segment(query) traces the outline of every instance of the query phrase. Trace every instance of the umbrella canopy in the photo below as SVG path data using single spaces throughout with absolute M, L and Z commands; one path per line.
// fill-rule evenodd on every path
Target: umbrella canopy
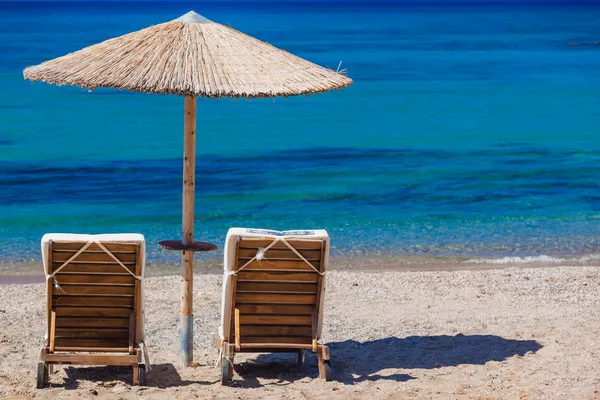
M 184 142 L 182 225 L 182 240 L 162 241 L 159 245 L 165 248 L 182 251 L 182 300 L 180 324 L 180 349 L 184 365 L 191 365 L 193 357 L 193 286 L 194 252 L 216 249 L 215 245 L 194 241 L 195 152 L 196 142 L 196 97 L 236 97 L 257 98 L 318 93 L 351 85 L 353 81 L 342 74 L 319 66 L 230 28 L 211 21 L 192 11 L 177 19 L 109 40 L 23 70 L 25 78 L 61 85 L 73 85 L 91 89 L 103 87 L 150 93 L 176 94 L 184 96 Z
M 311 94 L 351 86 L 352 80 L 341 74 L 319 66 L 231 28 L 212 21 L 191 11 L 177 19 L 102 42 L 24 70 L 24 78 L 60 85 L 74 85 L 92 90 L 101 87 L 122 89 L 141 92 L 173 94 L 196 97 L 239 97 L 254 98 Z

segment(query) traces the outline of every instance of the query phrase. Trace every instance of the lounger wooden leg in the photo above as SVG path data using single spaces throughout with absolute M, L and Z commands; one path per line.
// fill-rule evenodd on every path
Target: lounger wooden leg
M 325 377 L 325 370 L 324 361 L 321 353 L 318 353 L 318 361 L 319 377 L 322 379 L 326 378 Z
M 38 363 L 37 376 L 37 380 L 36 387 L 39 389 L 46 387 L 49 381 L 49 369 L 50 365 L 46 361 L 46 353 L 47 355 L 46 344 L 47 344 L 45 341 L 44 345 L 40 351 L 40 362 Z
M 234 365 L 234 355 L 232 354 L 229 358 L 228 356 L 228 361 L 230 365 L 228 377 L 228 381 L 229 379 L 230 381 L 233 379 Z
M 227 344 L 225 348 L 225 356 L 227 360 L 229 363 L 228 376 L 228 380 L 230 380 L 233 378 L 234 364 L 235 350 L 235 346 L 231 344 Z
M 302 349 L 298 349 L 297 354 L 297 365 L 301 368 L 304 362 L 304 352 Z
M 39 362 L 38 365 L 37 376 L 37 380 L 36 387 L 39 389 L 46 387 L 49 381 L 49 379 L 48 368 L 49 364 L 44 362 Z
M 135 385 L 135 386 L 139 385 L 139 366 L 138 364 L 134 364 L 133 367 L 133 385 Z
M 332 381 L 332 373 L 330 361 L 330 357 L 329 348 L 326 346 L 320 346 L 319 352 L 317 353 L 318 359 L 319 375 L 321 379 L 325 379 L 327 381 Z
M 234 363 L 235 349 L 235 345 L 224 341 L 223 346 L 223 353 L 221 359 L 221 381 L 222 385 L 228 385 L 233 377 Z

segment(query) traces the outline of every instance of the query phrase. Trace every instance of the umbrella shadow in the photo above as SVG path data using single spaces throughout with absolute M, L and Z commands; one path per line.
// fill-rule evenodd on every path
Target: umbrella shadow
M 416 378 L 408 374 L 395 372 L 390 374 L 385 374 L 387 369 L 430 369 L 468 364 L 473 365 L 483 365 L 490 361 L 503 361 L 516 355 L 522 356 L 530 352 L 535 353 L 544 346 L 534 340 L 515 340 L 493 335 L 465 335 L 460 334 L 453 336 L 414 336 L 403 338 L 391 337 L 363 342 L 352 340 L 329 343 L 331 354 L 334 380 L 346 384 L 354 384 L 366 381 L 389 380 L 400 382 L 405 382 Z M 262 386 L 257 378 L 276 379 L 275 385 L 284 385 L 307 377 L 318 378 L 317 358 L 309 352 L 303 367 L 295 366 L 295 355 L 285 354 L 261 354 L 256 359 L 237 365 L 236 371 L 242 379 L 235 384 L 244 387 L 258 387 Z
M 74 390 L 79 388 L 79 381 L 86 381 L 102 382 L 102 385 L 109 387 L 115 386 L 121 383 L 132 385 L 133 372 L 131 367 L 122 366 L 82 367 L 72 367 L 70 366 L 65 369 L 66 376 L 63 383 L 51 383 L 51 387 L 61 387 L 68 390 Z M 193 384 L 214 384 L 214 381 L 210 382 L 183 380 L 174 365 L 169 362 L 164 364 L 152 364 L 152 372 L 146 372 L 146 381 L 144 386 L 149 387 L 165 388 L 170 387 L 185 386 Z

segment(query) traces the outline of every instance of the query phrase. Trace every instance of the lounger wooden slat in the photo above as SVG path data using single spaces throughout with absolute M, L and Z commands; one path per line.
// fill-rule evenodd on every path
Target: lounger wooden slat
M 55 310 L 57 317 L 63 316 L 82 317 L 126 317 L 128 319 L 131 311 L 129 307 L 120 308 L 116 307 L 98 306 L 93 307 L 83 306 L 78 307 L 70 306 L 56 306 Z
M 261 261 L 250 261 L 251 257 L 246 257 L 244 263 L 249 262 L 244 269 L 244 271 L 258 270 L 261 271 L 268 271 L 275 270 L 292 272 L 295 271 L 302 272 L 306 271 L 310 272 L 314 272 L 314 269 L 302 260 L 293 259 L 287 259 L 283 260 L 279 259 L 265 259 Z M 311 263 L 315 268 L 320 269 L 320 261 L 312 261 Z
M 269 315 L 269 314 L 292 315 L 306 315 L 310 317 L 311 314 L 314 309 L 313 305 L 267 304 L 239 304 L 237 307 L 242 315 L 261 314 Z
M 107 253 L 97 242 L 90 242 L 87 235 L 85 240 L 60 241 L 44 238 L 43 245 L 47 251 L 44 260 L 46 274 L 54 273 L 47 279 L 48 295 L 48 324 L 49 340 L 45 342 L 38 368 L 38 388 L 44 387 L 48 382 L 48 366 L 54 364 L 109 365 L 129 365 L 133 367 L 133 384 L 143 383 L 145 376 L 145 366 L 141 361 L 140 334 L 142 325 L 137 323 L 141 310 L 139 279 L 143 274 L 143 253 L 145 246 L 142 235 L 125 235 L 138 240 L 133 242 L 119 242 L 104 240 L 100 242 L 111 254 Z M 64 237 L 68 235 L 50 235 Z
M 216 337 L 215 342 L 221 351 L 222 383 L 226 384 L 231 378 L 235 352 L 292 352 L 301 355 L 298 351 L 309 350 L 314 352 L 318 355 L 320 375 L 324 378 L 331 379 L 328 351 L 322 350 L 326 347 L 318 343 L 318 314 L 321 310 L 323 279 L 328 249 L 328 238 L 325 234 L 320 239 L 285 238 L 296 251 L 291 250 L 284 242 L 276 238 L 244 236 L 241 232 L 237 237 L 233 248 L 233 237 L 231 229 L 225 246 L 229 254 L 227 271 L 224 277 L 225 286 L 224 293 L 230 293 L 230 300 L 224 299 L 224 307 L 230 318 L 222 319 L 223 337 Z
M 95 262 L 103 262 L 113 264 L 118 264 L 110 255 L 103 251 L 90 253 L 90 252 L 85 251 L 76 257 L 75 261 L 80 262 L 88 261 Z M 121 263 L 134 265 L 136 260 L 137 255 L 134 253 L 112 253 L 112 255 L 118 259 Z M 54 252 L 53 257 L 53 263 L 64 263 L 73 257 L 77 253 L 58 252 Z
M 92 307 L 90 306 L 98 305 L 114 307 L 127 307 L 133 309 L 133 303 L 134 301 L 133 296 L 119 295 L 123 297 L 110 296 L 110 295 L 103 296 L 73 295 L 53 295 L 53 304 L 60 306 L 74 306 L 78 305 Z
M 290 344 L 310 344 L 312 340 L 311 337 L 305 337 L 283 336 L 276 336 L 268 337 L 266 336 L 256 337 L 250 336 L 252 337 L 242 337 L 244 344 L 254 344 L 261 343 L 265 344 L 269 343 Z
M 121 295 L 129 295 L 133 296 L 135 291 L 135 286 L 130 284 L 117 284 L 113 285 L 103 284 L 92 284 L 88 285 L 84 284 L 67 284 L 63 283 L 58 287 L 53 287 L 53 295 L 60 295 L 66 294 L 70 295 L 85 294 L 91 295 L 89 294 Z
M 61 352 L 95 352 L 116 353 L 129 353 L 129 347 L 81 347 L 63 346 L 60 347 L 56 347 L 54 351 Z
M 272 315 L 252 314 L 244 315 L 246 314 L 240 314 L 240 323 L 243 325 L 259 324 L 268 325 L 300 325 L 311 326 L 312 322 L 312 317 L 303 315 L 288 315 L 276 314 Z
M 135 279 L 132 275 L 128 274 L 119 275 L 101 274 L 60 273 L 55 276 L 55 280 L 60 284 L 67 283 L 94 284 L 94 283 L 115 284 L 128 284 L 132 285 L 135 283 Z
M 122 328 L 124 329 L 129 327 L 129 317 L 108 318 L 88 317 L 58 316 L 56 317 L 56 328 L 108 328 Z
M 289 260 L 301 260 L 301 258 L 294 252 L 290 249 L 271 249 L 266 250 L 264 254 L 264 258 L 269 261 L 274 260 L 280 259 Z M 309 261 L 319 261 L 321 252 L 320 249 L 314 250 L 304 250 L 300 249 L 302 250 L 297 250 L 303 257 Z M 250 259 L 256 255 L 257 251 L 253 249 L 239 249 L 239 260 Z
M 138 248 L 137 250 L 138 243 L 111 243 L 107 242 L 102 245 L 107 248 L 111 253 L 116 254 L 123 252 L 134 253 L 138 253 Z M 52 252 L 61 252 L 65 250 L 73 250 L 78 251 L 88 243 L 81 241 L 76 242 L 60 241 L 53 241 L 52 248 Z M 96 244 L 91 244 L 86 250 L 86 252 L 105 252 Z
M 83 338 L 106 339 L 121 338 L 126 340 L 129 336 L 129 327 L 123 328 L 118 328 L 96 327 L 93 329 L 83 327 L 65 328 L 61 328 L 57 327 L 55 330 L 57 339 L 64 338 Z
M 57 352 L 59 348 L 104 348 L 108 349 L 113 348 L 128 348 L 128 338 L 115 338 L 108 341 L 104 339 L 82 338 L 57 338 L 55 345 Z
M 312 337 L 312 326 L 273 325 L 240 325 L 240 335 L 242 339 L 249 336 L 302 336 L 311 339 Z
M 316 300 L 316 295 L 304 294 L 286 294 L 278 293 L 274 294 L 270 293 L 247 293 L 238 291 L 236 298 L 236 304 L 260 303 L 283 304 L 314 304 Z
M 71 263 L 66 266 L 59 271 L 58 275 L 69 273 L 76 273 L 80 274 L 85 273 L 100 273 L 106 275 L 130 275 L 123 268 L 123 267 L 115 263 Z M 135 273 L 135 265 L 126 264 L 125 267 L 131 272 Z M 59 263 L 54 265 L 54 270 L 60 267 Z
M 299 272 L 273 271 L 266 272 L 246 271 L 245 269 L 237 273 L 238 281 L 270 281 L 293 282 L 318 282 L 320 275 L 313 271 Z
M 278 292 L 299 293 L 307 293 L 316 294 L 318 287 L 316 283 L 299 283 L 277 282 L 261 282 L 243 281 L 237 284 L 237 293 L 254 292 L 259 292 L 274 293 Z

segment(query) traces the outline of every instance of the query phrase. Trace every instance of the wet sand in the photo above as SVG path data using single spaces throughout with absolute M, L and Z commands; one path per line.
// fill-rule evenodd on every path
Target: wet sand
M 372 272 L 395 271 L 403 272 L 434 271 L 490 270 L 512 268 L 546 268 L 559 266 L 587 266 L 596 264 L 600 265 L 600 259 L 591 264 L 590 261 L 581 261 L 581 256 L 574 256 L 564 257 L 560 263 L 554 262 L 520 262 L 514 263 L 506 262 L 500 263 L 480 262 L 486 258 L 475 257 L 437 256 L 405 256 L 383 257 L 338 257 L 330 258 L 329 270 L 338 271 L 353 271 Z M 41 259 L 25 262 L 0 262 L 0 284 L 15 284 L 38 283 L 44 282 L 43 270 Z M 148 261 L 146 267 L 146 277 L 175 276 L 180 272 L 180 262 L 156 262 Z M 222 272 L 222 261 L 217 259 L 209 259 L 205 260 L 196 260 L 195 269 L 195 275 L 218 274 Z M 498 260 L 489 257 L 489 261 Z

